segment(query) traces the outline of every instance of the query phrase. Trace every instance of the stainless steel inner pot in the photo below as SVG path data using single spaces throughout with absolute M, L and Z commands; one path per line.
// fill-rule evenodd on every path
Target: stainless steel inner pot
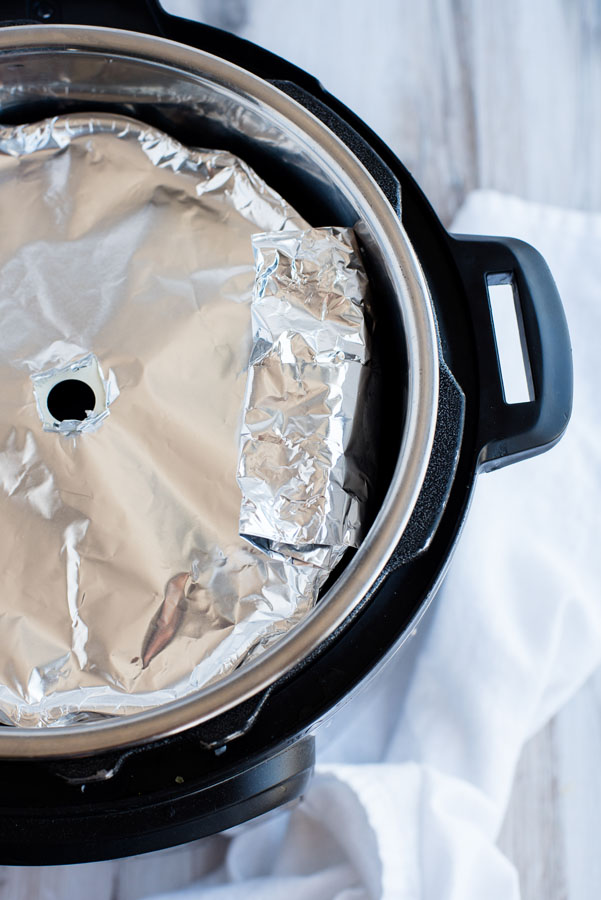
M 399 408 L 386 413 L 404 417 L 401 446 L 389 489 L 362 546 L 307 619 L 251 664 L 201 692 L 148 712 L 103 722 L 55 729 L 0 729 L 0 757 L 66 757 L 152 741 L 213 718 L 266 688 L 308 655 L 345 621 L 373 585 L 406 527 L 422 485 L 431 452 L 438 406 L 438 341 L 431 300 L 420 266 L 397 214 L 367 170 L 333 133 L 309 112 L 275 86 L 217 57 L 163 39 L 115 30 L 74 26 L 22 26 L 2 29 L 0 36 L 0 109 L 4 122 L 27 122 L 65 111 L 118 110 L 141 119 L 151 113 L 166 131 L 195 133 L 195 145 L 233 148 L 245 159 L 259 154 L 326 199 L 331 221 L 310 224 L 358 225 L 371 271 L 377 274 L 378 293 L 373 306 L 403 337 L 408 365 L 398 365 Z

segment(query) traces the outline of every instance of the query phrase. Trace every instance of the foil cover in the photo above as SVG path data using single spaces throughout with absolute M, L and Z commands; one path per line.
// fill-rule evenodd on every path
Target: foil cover
M 357 542 L 364 481 L 344 461 L 365 353 L 361 300 L 366 285 L 352 236 L 342 230 L 312 229 L 244 163 L 227 152 L 190 150 L 159 131 L 125 117 L 74 115 L 25 126 L 0 128 L 0 206 L 4 223 L 0 243 L 0 566 L 3 582 L 0 597 L 0 716 L 5 723 L 27 726 L 60 725 L 151 708 L 187 694 L 227 674 L 295 624 L 308 612 L 339 553 Z

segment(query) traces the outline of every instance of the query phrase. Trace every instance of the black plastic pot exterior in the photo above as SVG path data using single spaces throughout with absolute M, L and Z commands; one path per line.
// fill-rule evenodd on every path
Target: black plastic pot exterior
M 544 451 L 559 439 L 570 417 L 572 374 L 567 327 L 557 292 L 544 261 L 532 247 L 511 239 L 454 238 L 446 232 L 413 179 L 387 146 L 311 76 L 266 51 L 226 33 L 165 14 L 155 2 L 121 3 L 0 2 L 0 17 L 8 23 L 17 21 L 111 26 L 144 31 L 194 46 L 227 60 L 276 85 L 324 122 L 361 160 L 396 209 L 402 196 L 402 219 L 425 276 L 434 303 L 442 351 L 441 398 L 434 449 L 423 492 L 403 539 L 376 583 L 343 626 L 295 668 L 261 694 L 213 720 L 143 746 L 86 755 L 78 759 L 0 760 L 3 794 L 0 810 L 0 863 L 7 864 L 71 863 L 146 852 L 215 833 L 298 797 L 306 787 L 313 767 L 313 733 L 412 633 L 443 579 L 467 511 L 476 474 Z M 529 403 L 509 405 L 504 402 L 487 291 L 487 275 L 511 273 L 519 298 L 536 399 Z M 399 399 L 385 395 L 383 404 L 393 406 Z

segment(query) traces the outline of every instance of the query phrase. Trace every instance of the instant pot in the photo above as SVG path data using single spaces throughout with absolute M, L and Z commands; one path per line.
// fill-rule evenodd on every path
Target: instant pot
M 370 129 L 308 74 L 275 55 L 225 32 L 167 14 L 154 2 L 0 2 L 0 121 L 17 125 L 68 112 L 114 111 L 153 124 L 187 145 L 228 149 L 242 157 L 313 225 L 357 226 L 372 289 L 374 378 L 365 422 L 370 452 L 378 467 L 368 532 L 357 552 L 335 571 L 310 617 L 250 664 L 199 693 L 142 714 L 61 728 L 0 728 L 0 862 L 4 864 L 70 863 L 117 857 L 154 850 L 215 833 L 291 801 L 302 794 L 313 772 L 315 731 L 412 635 L 442 580 L 466 516 L 476 475 L 550 449 L 566 428 L 571 408 L 572 374 L 569 338 L 560 300 L 546 264 L 532 247 L 513 239 L 449 236 L 403 164 Z M 490 284 L 511 283 L 530 387 L 530 400 L 506 403 L 489 297 Z

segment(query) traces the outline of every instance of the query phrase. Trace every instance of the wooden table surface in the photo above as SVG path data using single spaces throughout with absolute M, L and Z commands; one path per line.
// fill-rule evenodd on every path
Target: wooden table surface
M 418 180 L 445 223 L 449 222 L 468 191 L 476 186 L 494 188 L 538 201 L 590 210 L 601 210 L 601 0 L 361 0 L 303 0 L 302 4 L 277 0 L 168 0 L 166 8 L 233 31 L 278 52 L 319 77 L 327 88 L 359 114 L 391 145 Z M 598 900 L 601 895 L 601 675 L 595 676 L 548 726 L 524 748 L 500 844 L 519 869 L 523 900 Z M 88 900 L 133 900 L 189 882 L 203 873 L 202 847 L 194 845 L 130 860 L 52 869 L 0 869 L 0 900 L 84 898 Z

